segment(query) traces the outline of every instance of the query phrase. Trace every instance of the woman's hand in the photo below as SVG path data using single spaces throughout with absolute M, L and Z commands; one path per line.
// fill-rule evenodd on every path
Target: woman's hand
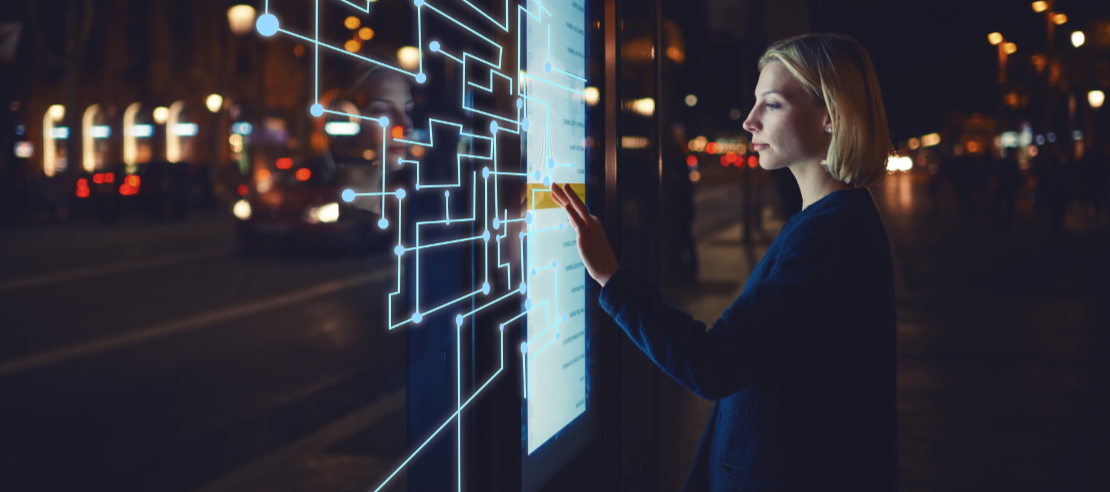
M 590 215 L 587 208 L 567 183 L 561 186 L 556 183 L 552 183 L 552 199 L 565 210 L 572 225 L 577 232 L 577 245 L 585 266 L 590 276 L 604 286 L 620 267 L 608 242 L 600 220 L 596 216 Z

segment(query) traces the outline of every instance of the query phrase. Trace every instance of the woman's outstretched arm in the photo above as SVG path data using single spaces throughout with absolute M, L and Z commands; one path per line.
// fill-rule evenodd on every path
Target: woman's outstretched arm
M 746 286 L 744 292 L 710 329 L 684 312 L 666 303 L 659 291 L 635 271 L 618 265 L 608 244 L 598 218 L 589 214 L 585 206 L 571 190 L 555 185 L 552 196 L 566 211 L 578 233 L 579 251 L 590 275 L 602 284 L 601 305 L 644 352 L 668 374 L 703 398 L 718 399 L 742 389 L 761 371 L 785 361 L 788 350 L 784 343 L 800 326 L 793 322 L 804 308 L 804 299 L 812 299 L 809 283 L 801 274 L 800 257 L 784 258 L 774 264 L 767 280 Z

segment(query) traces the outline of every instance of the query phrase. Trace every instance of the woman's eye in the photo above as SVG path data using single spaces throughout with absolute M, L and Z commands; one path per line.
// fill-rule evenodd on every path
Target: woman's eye
M 777 109 L 781 107 L 778 103 L 770 102 L 765 104 L 765 108 L 766 107 L 770 109 Z

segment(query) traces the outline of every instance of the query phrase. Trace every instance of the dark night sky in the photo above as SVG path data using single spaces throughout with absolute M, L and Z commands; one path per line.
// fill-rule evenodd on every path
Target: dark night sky
M 987 40 L 987 34 L 997 31 L 1016 44 L 1019 50 L 1011 60 L 1021 64 L 1030 53 L 1045 51 L 1047 44 L 1043 14 L 1034 13 L 1029 0 L 936 0 L 927 2 L 902 0 L 811 0 L 809 17 L 815 31 L 848 34 L 859 40 L 870 53 L 881 83 L 888 116 L 895 138 L 899 140 L 935 131 L 950 121 L 952 112 L 995 114 L 997 110 L 997 50 Z M 1093 20 L 1110 20 L 1110 1 L 1086 0 L 1058 0 L 1055 9 L 1068 15 L 1069 22 L 1057 28 L 1056 41 L 1058 50 L 1073 50 L 1069 40 L 1071 31 L 1090 27 Z M 682 27 L 693 48 L 706 39 L 695 39 L 705 30 L 706 18 L 699 13 L 675 11 L 674 4 L 665 7 Z M 707 93 L 731 88 L 719 87 L 709 90 L 706 80 L 726 80 L 730 77 L 698 76 L 675 88 L 678 92 L 702 90 Z M 694 59 L 685 69 L 710 73 L 714 68 L 701 69 Z M 726 108 L 735 102 L 722 101 Z M 738 121 L 734 131 L 740 132 Z

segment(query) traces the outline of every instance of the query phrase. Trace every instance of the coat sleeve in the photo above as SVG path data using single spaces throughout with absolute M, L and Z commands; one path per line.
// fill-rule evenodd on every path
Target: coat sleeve
M 667 304 L 658 289 L 636 272 L 628 268 L 621 268 L 602 289 L 599 301 L 602 308 L 609 313 L 640 349 L 662 369 L 681 384 L 705 399 L 716 400 L 727 396 L 745 387 L 758 375 L 790 362 L 792 351 L 789 341 L 813 339 L 799 333 L 813 326 L 804 313 L 813 313 L 821 286 L 821 278 L 813 270 L 816 265 L 803 254 L 791 254 L 773 263 L 763 277 L 750 279 L 743 292 L 710 328 L 685 312 Z

